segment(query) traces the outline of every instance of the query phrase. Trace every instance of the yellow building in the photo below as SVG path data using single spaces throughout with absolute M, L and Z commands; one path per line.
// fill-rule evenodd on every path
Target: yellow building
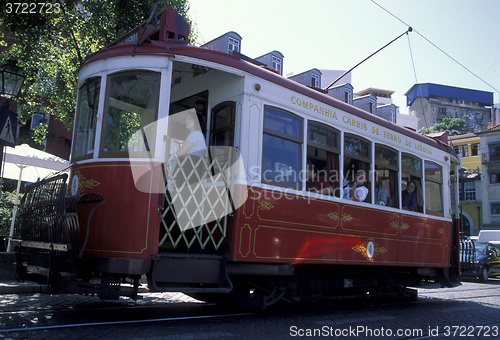
M 451 146 L 455 149 L 461 160 L 461 169 L 459 181 L 459 185 L 460 191 L 459 195 L 462 212 L 464 232 L 467 235 L 478 235 L 482 223 L 481 218 L 483 206 L 481 197 L 481 176 L 480 172 L 481 166 L 480 137 L 473 133 L 451 136 L 448 139 Z

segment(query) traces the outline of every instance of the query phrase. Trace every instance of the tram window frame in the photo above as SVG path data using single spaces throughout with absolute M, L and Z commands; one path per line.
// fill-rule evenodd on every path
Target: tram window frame
M 443 181 L 443 166 L 435 162 L 431 161 L 424 161 L 425 181 L 425 206 L 426 214 L 437 216 L 444 216 Z M 429 171 L 430 168 L 439 169 L 440 175 L 436 176 Z
M 343 168 L 343 188 L 350 184 L 349 183 L 355 181 L 356 172 L 360 170 L 364 170 L 366 175 L 366 182 L 362 185 L 368 189 L 368 193 L 366 197 L 362 202 L 365 203 L 371 203 L 371 180 L 370 176 L 371 172 L 372 156 L 372 141 L 355 134 L 348 133 L 344 133 L 343 154 L 344 159 Z M 367 143 L 367 154 L 365 155 L 349 153 L 346 150 L 347 145 L 346 138 L 358 139 L 362 142 Z M 347 168 L 347 164 L 349 164 L 349 169 Z M 342 192 L 342 197 L 344 196 L 344 192 Z
M 211 113 L 210 146 L 234 146 L 235 129 L 236 109 L 236 102 L 232 101 L 227 101 L 218 104 L 212 108 Z M 229 109 L 228 116 L 224 121 L 224 125 L 222 126 L 216 125 L 221 121 L 217 119 L 218 114 L 222 112 L 227 109 Z M 218 136 L 223 136 L 224 143 L 222 144 L 219 143 L 220 140 L 216 138 Z M 229 139 L 228 136 L 228 132 L 229 134 Z
M 264 106 L 263 129 L 262 158 L 261 175 L 261 183 L 275 186 L 300 190 L 302 182 L 300 176 L 302 164 L 303 130 L 304 119 L 297 115 L 277 107 L 266 105 Z M 273 122 L 277 123 L 279 120 L 288 119 L 293 120 L 293 124 L 287 125 L 286 123 L 281 125 L 287 130 L 297 130 L 292 133 L 294 131 L 279 131 L 272 126 L 273 119 L 267 119 L 274 114 L 277 119 Z M 271 152 L 272 149 L 269 144 L 273 144 L 281 141 L 282 146 L 278 152 Z M 289 149 L 295 147 L 297 150 L 287 153 L 292 155 L 293 159 L 286 159 L 287 154 L 286 151 L 287 148 L 286 143 Z M 265 165 L 270 163 L 272 163 L 271 167 Z
M 153 110 L 152 116 L 147 122 L 142 122 L 141 116 L 139 116 L 139 124 L 136 128 L 138 130 L 158 120 L 158 109 L 159 105 L 161 74 L 160 72 L 141 70 L 132 70 L 134 71 L 119 72 L 108 75 L 106 83 L 106 92 L 104 108 L 99 155 L 102 158 L 144 158 L 151 157 L 151 150 L 154 150 L 156 139 L 156 131 L 145 131 L 147 138 L 147 144 L 143 142 L 143 144 L 146 148 L 146 150 L 134 151 L 128 150 L 128 146 L 123 147 L 121 150 L 106 150 L 106 141 L 109 125 L 108 121 L 110 105 L 110 94 L 113 79 L 130 76 L 140 76 L 149 75 L 156 76 L 155 87 L 150 93 L 156 93 L 156 100 L 152 107 L 147 109 Z M 134 104 L 124 102 L 124 106 Z M 131 113 L 138 114 L 135 112 L 129 112 Z
M 306 190 L 337 197 L 340 197 L 339 168 L 340 170 L 340 131 L 322 123 L 310 120 L 307 124 L 307 167 Z M 320 142 L 318 138 L 314 138 L 312 128 L 315 128 L 327 134 L 324 142 Z
M 402 153 L 401 156 L 401 190 L 400 188 L 402 194 L 400 202 L 401 202 L 401 208 L 404 209 L 404 205 L 406 186 L 410 181 L 416 181 L 419 187 L 416 188 L 419 199 L 417 197 L 417 206 L 414 212 L 423 213 L 424 200 L 422 188 L 423 188 L 423 171 L 424 161 L 420 158 L 419 158 L 407 153 Z M 405 160 L 406 159 L 412 160 L 417 162 L 421 165 L 418 168 L 413 165 L 410 168 Z
M 235 156 L 233 152 L 229 152 L 228 147 L 234 147 L 235 139 L 236 113 L 236 102 L 232 101 L 225 101 L 214 106 L 211 111 L 210 142 L 210 155 L 213 159 L 217 159 L 221 167 L 224 167 L 235 160 L 230 157 Z M 218 119 L 218 115 L 223 112 L 226 112 L 226 116 L 222 120 Z
M 79 90 L 78 97 L 76 120 L 74 132 L 72 151 L 72 161 L 93 158 L 95 148 L 98 116 L 100 94 L 101 92 L 101 76 L 87 78 Z M 89 108 L 88 104 L 88 97 L 91 93 L 92 90 L 88 84 L 96 84 L 93 95 L 94 99 L 93 107 L 88 111 L 92 111 L 91 118 L 87 113 L 85 121 L 83 118 L 84 109 Z M 83 147 L 84 151 L 80 153 L 78 148 Z M 83 130 L 81 130 L 81 123 L 84 123 Z M 81 136 L 84 140 L 82 144 L 80 140 Z
M 375 143 L 375 182 L 376 186 L 375 193 L 375 204 L 393 207 L 399 207 L 399 172 L 399 151 L 386 145 Z M 377 194 L 380 187 L 386 190 L 388 194 L 386 200 L 381 202 Z M 393 161 L 386 162 L 384 158 L 378 157 L 384 152 L 392 153 Z

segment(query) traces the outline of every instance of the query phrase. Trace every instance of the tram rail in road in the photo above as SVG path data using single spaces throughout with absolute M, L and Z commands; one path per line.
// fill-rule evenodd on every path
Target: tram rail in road
M 497 316 L 500 309 L 500 280 L 492 279 L 487 283 L 463 282 L 462 286 L 454 289 L 431 289 L 426 285 L 419 288 L 420 298 L 409 303 L 405 301 L 384 301 L 378 304 L 372 299 L 342 300 L 332 300 L 329 305 L 319 305 L 305 310 L 297 308 L 273 309 L 260 312 L 237 311 L 219 308 L 212 304 L 200 303 L 192 299 L 178 299 L 177 295 L 146 294 L 142 301 L 132 303 L 126 299 L 110 302 L 103 302 L 93 298 L 74 295 L 35 295 L 3 296 L 0 330 L 0 337 L 37 339 L 46 338 L 75 338 L 91 336 L 95 338 L 128 337 L 155 338 L 159 337 L 194 338 L 200 337 L 211 338 L 238 337 L 244 339 L 271 337 L 276 339 L 291 338 L 293 329 L 302 331 L 327 327 L 334 332 L 351 327 L 362 326 L 369 330 L 377 331 L 383 328 L 394 333 L 392 338 L 419 339 L 441 338 L 461 338 L 473 335 L 477 338 L 492 339 L 500 327 Z M 396 330 L 421 330 L 401 337 L 394 337 Z M 484 336 L 489 331 L 489 336 Z

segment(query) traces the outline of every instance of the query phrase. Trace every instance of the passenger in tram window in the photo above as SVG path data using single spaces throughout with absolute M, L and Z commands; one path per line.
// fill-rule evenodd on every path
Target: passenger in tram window
M 385 206 L 389 205 L 388 204 L 388 189 L 383 186 L 382 181 L 378 181 L 376 185 L 375 194 L 375 204 Z
M 315 192 L 322 194 L 329 195 L 334 195 L 334 189 L 330 181 L 328 168 L 326 166 L 319 171 L 315 171 L 315 165 L 312 163 L 308 163 L 306 171 L 307 175 L 306 182 L 306 187 L 308 191 Z
M 343 184 L 343 198 L 361 202 L 365 200 L 368 194 L 369 190 L 364 185 L 367 178 L 367 174 L 365 170 L 357 170 L 354 181 L 345 180 Z
M 420 186 L 416 180 L 412 180 L 407 183 L 406 189 L 403 193 L 403 197 L 402 206 L 404 210 L 415 211 L 420 211 L 421 213 L 421 208 L 423 204 L 422 194 Z
M 199 181 L 203 176 L 204 168 L 201 159 L 205 156 L 207 149 L 206 142 L 203 134 L 200 130 L 199 122 L 195 112 L 186 112 L 186 128 L 190 133 L 180 148 L 175 154 L 178 160 L 178 164 L 182 167 L 183 172 L 178 168 L 176 171 L 175 179 L 178 186 L 181 186 L 187 179 L 189 183 L 194 183 Z
M 183 144 L 176 153 L 177 158 L 178 157 L 186 155 L 192 155 L 200 157 L 204 157 L 205 153 L 207 149 L 206 142 L 203 133 L 200 131 L 198 119 L 193 112 L 188 112 L 185 123 L 186 124 L 186 128 L 189 132 L 188 136 Z

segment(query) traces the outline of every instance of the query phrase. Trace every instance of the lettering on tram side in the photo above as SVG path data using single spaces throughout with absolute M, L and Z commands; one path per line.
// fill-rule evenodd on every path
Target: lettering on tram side
M 432 148 L 409 138 L 404 138 L 388 130 L 376 126 L 372 126 L 369 130 L 368 124 L 347 115 L 342 115 L 340 120 L 346 125 L 352 127 L 357 128 L 363 131 L 371 132 L 372 135 L 380 136 L 390 141 L 413 149 L 418 152 L 427 154 L 428 155 L 432 155 Z M 296 96 L 291 96 L 290 99 L 292 104 L 299 107 L 322 115 L 333 119 L 336 121 L 340 121 L 335 111 L 327 107 L 316 104 L 314 102 L 303 99 Z
M 309 110 L 334 119 L 337 120 L 337 115 L 335 111 L 330 110 L 330 109 L 299 98 L 292 95 L 291 100 L 292 104 L 296 105 Z
M 343 116 L 342 115 L 342 120 L 345 124 L 350 125 L 354 127 L 358 128 L 362 130 L 367 131 L 367 124 L 365 123 L 363 123 L 355 119 L 349 117 Z

